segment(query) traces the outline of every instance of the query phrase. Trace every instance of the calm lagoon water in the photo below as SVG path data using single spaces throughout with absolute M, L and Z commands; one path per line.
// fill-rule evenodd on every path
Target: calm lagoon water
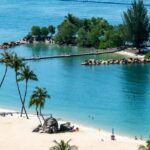
M 45 113 L 53 113 L 60 117 L 68 118 L 77 122 L 85 124 L 99 128 L 103 128 L 110 131 L 113 126 L 118 134 L 119 133 L 126 135 L 143 135 L 147 137 L 150 135 L 150 64 L 136 65 L 118 65 L 100 66 L 86 67 L 79 64 L 88 57 L 79 57 L 77 58 L 55 59 L 32 62 L 27 62 L 35 71 L 39 79 L 39 83 L 33 82 L 29 85 L 29 91 L 28 98 L 36 85 L 42 86 L 47 88 L 52 98 L 51 100 L 47 102 L 45 109 Z M 0 42 L 19 39 L 28 32 L 32 25 L 45 25 L 52 24 L 57 25 L 63 18 L 69 12 L 81 17 L 101 16 L 106 18 L 113 24 L 121 23 L 121 17 L 122 11 L 126 9 L 127 5 L 111 5 L 90 3 L 69 2 L 54 0 L 21 0 L 1 0 L 0 9 Z M 88 49 L 80 49 L 76 47 L 60 47 L 56 45 L 52 46 L 42 45 L 28 45 L 14 48 L 11 50 L 16 52 L 21 56 L 35 56 L 53 55 L 65 53 L 78 53 L 79 51 L 88 51 Z M 9 70 L 6 80 L 0 92 L 0 107 L 9 108 L 15 108 L 19 109 L 20 105 L 12 70 Z M 92 58 L 98 58 L 105 59 L 110 57 L 110 55 L 103 55 L 101 56 L 92 56 Z M 0 71 L 2 76 L 4 68 L 1 64 Z M 94 116 L 94 121 L 88 116 Z M 23 91 L 24 85 L 21 84 Z M 126 0 L 127 3 L 131 1 Z

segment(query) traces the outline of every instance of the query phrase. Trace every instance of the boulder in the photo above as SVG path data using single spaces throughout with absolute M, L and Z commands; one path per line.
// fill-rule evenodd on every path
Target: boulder
M 42 126 L 40 125 L 38 125 L 35 129 L 34 128 L 32 132 L 39 132 Z
M 73 126 L 72 128 L 70 122 L 66 122 L 66 123 L 60 125 L 60 131 L 63 132 L 71 131 L 73 128 Z
M 57 133 L 58 131 L 58 123 L 56 119 L 52 117 L 48 118 L 47 118 L 44 123 L 42 127 L 43 128 L 43 132 L 46 133 Z

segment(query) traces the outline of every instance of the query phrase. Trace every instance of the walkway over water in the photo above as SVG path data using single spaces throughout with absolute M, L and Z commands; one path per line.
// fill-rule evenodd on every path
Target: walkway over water
M 117 49 L 112 49 L 110 50 L 106 50 L 94 52 L 83 53 L 77 54 L 64 54 L 60 55 L 48 56 L 39 56 L 27 58 L 23 58 L 24 61 L 37 60 L 47 59 L 62 58 L 77 57 L 82 56 L 93 55 L 97 55 L 110 53 L 114 53 L 120 51 Z

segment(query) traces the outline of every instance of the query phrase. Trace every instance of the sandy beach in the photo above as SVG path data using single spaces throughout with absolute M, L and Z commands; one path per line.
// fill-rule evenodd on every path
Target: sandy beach
M 79 125 L 75 125 L 76 127 L 78 126 L 80 130 L 77 132 L 59 133 L 55 134 L 33 133 L 32 131 L 39 123 L 35 115 L 30 115 L 30 119 L 28 120 L 23 117 L 19 117 L 19 114 L 15 114 L 12 116 L 0 117 L 0 148 L 3 150 L 25 150 L 29 149 L 36 150 L 48 150 L 49 148 L 50 147 L 54 145 L 53 141 L 55 140 L 60 141 L 60 140 L 64 140 L 66 141 L 70 139 L 72 140 L 70 144 L 77 145 L 79 150 L 101 150 L 99 149 L 106 150 L 137 150 L 139 145 L 141 144 L 145 144 L 145 142 L 140 140 L 136 140 L 126 137 L 124 137 L 116 135 L 116 141 L 112 141 L 110 140 L 110 136 L 111 134 L 105 131 L 87 127 L 85 126 Z M 11 112 L 11 110 L 0 109 L 0 112 Z M 105 141 L 100 141 L 103 139 Z
M 143 59 L 144 57 L 144 55 L 141 55 L 130 52 L 132 51 L 127 50 L 123 50 L 123 51 L 116 52 L 116 54 L 122 55 L 134 58 L 138 58 Z

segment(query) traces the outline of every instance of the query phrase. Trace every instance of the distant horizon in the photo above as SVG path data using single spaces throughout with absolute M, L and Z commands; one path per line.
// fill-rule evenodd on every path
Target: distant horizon
M 132 4 L 132 0 L 131 1 L 131 3 L 118 2 L 114 2 L 108 1 L 107 0 L 105 1 L 91 0 L 58 0 L 61 1 L 70 1 L 81 2 L 86 3 L 84 2 L 89 3 L 94 3 L 107 4 L 121 5 L 128 5 L 126 6 L 130 5 L 129 6 Z M 149 4 L 145 4 L 145 3 L 144 1 L 145 6 L 146 6 L 150 7 L 150 2 Z

